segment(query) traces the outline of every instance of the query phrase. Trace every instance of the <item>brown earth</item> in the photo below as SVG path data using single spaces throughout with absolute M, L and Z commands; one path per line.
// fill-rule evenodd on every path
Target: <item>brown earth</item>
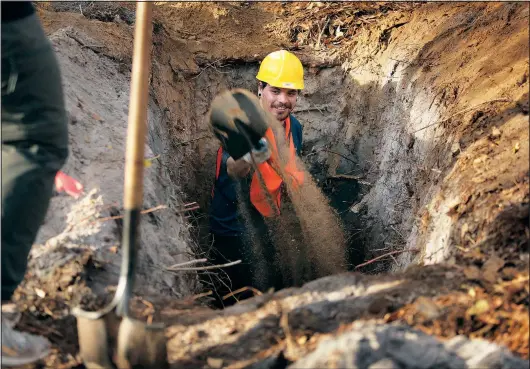
M 206 209 L 216 145 L 202 119 L 214 95 L 225 87 L 255 86 L 249 74 L 265 54 L 282 46 L 295 50 L 307 67 L 309 84 L 300 106 L 308 110 L 299 112 L 308 141 L 327 140 L 323 146 L 304 147 L 306 166 L 321 164 L 324 172 L 354 177 L 367 182 L 352 209 L 361 228 L 367 259 L 380 258 L 357 270 L 373 273 L 394 268 L 397 272 L 375 276 L 352 273 L 326 277 L 292 289 L 262 295 L 220 312 L 206 308 L 203 296 L 180 298 L 144 294 L 133 303 L 136 315 L 168 324 L 169 356 L 172 367 L 272 367 L 283 368 L 313 352 L 323 340 L 350 330 L 358 322 L 403 323 L 445 340 L 459 334 L 505 345 L 517 356 L 528 359 L 529 238 L 528 121 L 528 4 L 502 3 L 360 4 L 322 3 L 160 3 L 155 12 L 152 87 L 153 102 L 164 112 L 156 127 L 168 141 L 159 161 L 168 171 L 170 185 L 179 184 L 182 198 L 197 200 Z M 80 368 L 75 320 L 67 311 L 86 293 L 85 303 L 103 304 L 86 286 L 96 270 L 104 270 L 108 265 L 86 249 L 60 248 L 56 251 L 75 255 L 44 277 L 35 272 L 38 260 L 30 260 L 30 270 L 14 301 L 24 313 L 18 328 L 47 336 L 54 345 L 54 354 L 34 367 Z M 117 64 L 119 73 L 127 77 L 130 72 L 134 11 L 130 3 L 91 3 L 41 3 L 38 11 L 48 35 L 72 26 L 80 54 L 92 52 Z M 318 111 L 322 108 L 338 124 L 330 133 L 331 122 Z M 341 82 L 324 86 L 323 79 Z

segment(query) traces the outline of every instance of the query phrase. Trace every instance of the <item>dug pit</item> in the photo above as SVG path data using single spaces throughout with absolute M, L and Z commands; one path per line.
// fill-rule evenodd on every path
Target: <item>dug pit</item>
M 463 335 L 506 346 L 519 357 L 528 358 L 528 190 L 528 3 L 341 4 L 337 3 L 162 3 L 155 7 L 154 35 L 146 177 L 145 209 L 153 210 L 143 218 L 139 281 L 133 310 L 140 316 L 168 323 L 169 354 L 172 367 L 320 367 L 357 362 L 408 367 L 407 359 L 422 360 L 418 345 L 407 341 L 407 357 L 391 351 L 386 334 L 406 340 L 412 327 L 443 340 Z M 330 275 L 299 287 L 261 295 L 220 312 L 206 308 L 208 287 L 198 285 L 196 272 L 168 270 L 173 265 L 203 256 L 207 232 L 207 216 L 218 143 L 211 135 L 205 117 L 213 97 L 223 89 L 239 87 L 255 91 L 258 63 L 268 52 L 286 47 L 298 55 L 306 68 L 306 86 L 294 113 L 303 125 L 304 146 L 301 158 L 342 222 L 348 250 L 348 270 L 363 272 Z M 64 196 L 55 197 L 31 258 L 28 274 L 15 299 L 24 313 L 19 328 L 47 335 L 57 350 L 47 360 L 48 367 L 78 367 L 76 333 L 69 309 L 81 299 L 112 292 L 119 264 L 119 219 L 106 219 L 121 214 L 121 183 L 134 21 L 133 4 L 73 3 L 41 4 L 39 14 L 61 62 L 70 119 L 71 156 L 64 170 L 93 191 L 79 202 Z M 454 354 L 471 365 L 497 365 L 475 353 L 486 351 L 473 340 L 461 345 L 421 340 L 447 360 L 446 367 L 462 367 L 462 362 L 450 362 Z M 506 367 L 517 367 L 517 359 L 496 346 L 487 346 Z M 407 328 L 376 328 L 373 324 L 396 323 Z M 384 349 L 363 351 L 370 339 Z M 330 345 L 337 349 L 337 358 L 324 357 Z M 186 211 L 191 202 L 198 202 L 200 210 Z

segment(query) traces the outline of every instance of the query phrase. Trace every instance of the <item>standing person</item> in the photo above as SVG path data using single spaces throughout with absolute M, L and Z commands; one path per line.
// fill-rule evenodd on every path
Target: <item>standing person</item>
M 230 278 L 232 291 L 245 286 L 252 286 L 263 289 L 283 287 L 280 270 L 274 262 L 275 252 L 264 218 L 274 218 L 276 214 L 259 183 L 258 174 L 252 173 L 252 165 L 243 159 L 234 160 L 227 152 L 220 148 L 217 154 L 216 171 L 210 215 L 210 232 L 213 238 L 214 262 L 219 263 L 241 259 L 243 263 L 224 269 Z M 300 92 L 304 87 L 304 73 L 302 63 L 293 53 L 283 50 L 268 54 L 262 62 L 256 77 L 258 81 L 258 95 L 262 107 L 270 112 L 283 125 L 286 135 L 286 142 L 290 148 L 290 164 L 294 164 L 295 156 L 300 154 L 302 146 L 302 125 L 292 114 Z M 266 274 L 258 276 L 252 256 L 251 231 L 242 216 L 238 202 L 242 203 L 248 210 L 251 226 L 257 229 L 259 240 L 263 248 L 263 256 L 266 260 Z M 282 180 L 269 161 L 258 165 L 270 195 L 279 210 L 282 196 Z M 226 287 L 217 292 L 221 295 L 231 292 Z M 275 141 L 274 136 L 270 130 L 267 139 Z
M 2 306 L 9 303 L 15 290 L 23 279 L 26 269 L 29 252 L 48 209 L 56 175 L 67 159 L 68 153 L 68 142 L 67 121 L 59 66 L 51 44 L 47 38 L 31 2 L 1 2 L 1 28 L 2 108 L 2 195 L 1 246 Z M 2 366 L 17 366 L 31 363 L 46 357 L 50 350 L 50 343 L 46 338 L 17 331 L 13 328 L 14 324 L 2 313 L 1 329 L 2 343 Z M 60 178 L 62 184 L 65 178 Z

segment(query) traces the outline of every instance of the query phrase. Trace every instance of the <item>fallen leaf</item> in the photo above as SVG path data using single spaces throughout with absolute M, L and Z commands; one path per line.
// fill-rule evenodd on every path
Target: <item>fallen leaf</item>
M 62 171 L 58 171 L 55 178 L 55 184 L 56 190 L 60 193 L 64 191 L 69 195 L 77 199 L 82 195 L 84 190 L 83 185 L 76 180 L 72 177 L 67 175 Z
M 304 345 L 307 341 L 307 337 L 305 336 L 306 335 L 302 336 L 297 339 L 297 343 L 300 345 Z
M 477 297 L 476 296 L 476 292 L 474 288 L 470 288 L 468 291 L 469 296 L 471 296 L 473 298 Z
M 464 269 L 464 274 L 466 278 L 476 280 L 480 278 L 480 269 L 477 267 L 473 265 L 469 266 Z
M 461 238 L 464 238 L 465 234 L 468 232 L 469 228 L 469 227 L 468 223 L 464 223 L 461 229 Z
M 221 368 L 223 364 L 223 359 L 213 358 L 208 357 L 207 360 L 207 364 L 212 368 L 217 369 Z
M 515 278 L 518 272 L 516 268 L 512 267 L 507 267 L 502 269 L 502 275 L 506 278 Z
M 43 307 L 44 312 L 48 315 L 52 317 L 54 316 L 53 312 L 45 305 Z
M 160 156 L 161 155 L 157 155 L 157 156 L 149 158 L 144 159 L 144 167 L 147 168 L 151 167 L 153 161 L 159 158 Z
M 493 127 L 492 129 L 491 138 L 494 139 L 499 138 L 501 136 L 501 132 L 497 127 Z
M 488 312 L 490 308 L 488 301 L 484 299 L 479 299 L 473 306 L 468 309 L 467 308 L 466 314 L 470 316 L 483 314 L 484 313 Z
M 44 298 L 46 296 L 46 292 L 38 288 L 35 288 L 35 291 L 38 297 L 39 296 L 40 298 Z
M 344 34 L 340 29 L 340 24 L 339 27 L 338 25 L 335 33 L 335 37 L 338 38 L 344 36 Z
M 492 255 L 484 264 L 482 268 L 483 274 L 484 279 L 485 279 L 489 282 L 493 283 L 497 280 L 498 276 L 498 271 L 504 264 L 504 260 L 495 255 Z
M 416 307 L 418 313 L 422 314 L 425 318 L 429 320 L 433 320 L 439 317 L 441 313 L 440 309 L 433 300 L 422 296 L 417 298 L 415 303 Z

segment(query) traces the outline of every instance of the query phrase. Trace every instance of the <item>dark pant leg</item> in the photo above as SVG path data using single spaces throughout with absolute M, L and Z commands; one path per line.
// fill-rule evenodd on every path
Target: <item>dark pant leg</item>
M 2 25 L 2 128 L 2 213 L 1 226 L 2 248 L 1 255 L 2 301 L 9 300 L 25 274 L 28 254 L 47 211 L 53 188 L 55 175 L 65 162 L 68 154 L 67 122 L 59 66 L 51 45 L 44 33 L 36 14 L 26 18 Z
M 252 287 L 251 261 L 248 248 L 242 237 L 212 235 L 213 239 L 213 246 L 209 254 L 209 262 L 216 265 L 220 265 L 239 260 L 243 261 L 240 264 L 215 270 L 217 276 L 210 279 L 206 275 L 202 275 L 200 279 L 207 280 L 211 283 L 213 282 L 217 285 L 214 294 L 216 307 L 223 307 L 231 305 L 240 300 L 254 296 L 251 291 L 246 291 L 238 294 L 234 297 L 230 297 L 222 301 L 222 297 L 243 287 Z
M 250 214 L 252 221 L 252 231 L 256 233 L 254 236 L 257 240 L 258 246 L 254 248 L 253 260 L 256 267 L 260 268 L 260 272 L 253 273 L 260 277 L 255 281 L 257 288 L 264 292 L 272 288 L 277 291 L 284 288 L 283 274 L 280 265 L 281 262 L 279 257 L 278 248 L 282 246 L 277 242 L 276 233 L 278 229 L 275 218 L 266 219 L 254 208 L 250 208 Z

